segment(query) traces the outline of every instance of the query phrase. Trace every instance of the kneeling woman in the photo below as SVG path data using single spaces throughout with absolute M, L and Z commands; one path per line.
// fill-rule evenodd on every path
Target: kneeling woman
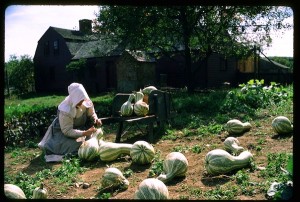
M 95 112 L 94 106 L 82 84 L 77 83 L 73 83 L 68 86 L 68 91 L 69 95 L 59 104 L 58 109 L 57 116 L 49 127 L 44 136 L 42 140 L 38 145 L 41 149 L 44 149 L 45 153 L 45 158 L 47 162 L 54 161 L 61 161 L 63 156 L 70 154 L 77 154 L 79 148 L 82 143 L 81 139 L 89 139 L 93 133 L 98 129 L 93 126 L 87 124 L 92 122 L 98 126 L 102 126 L 101 120 L 97 116 Z

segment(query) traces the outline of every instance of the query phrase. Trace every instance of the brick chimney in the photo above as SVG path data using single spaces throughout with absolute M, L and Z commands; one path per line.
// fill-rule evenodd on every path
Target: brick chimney
M 79 31 L 80 31 L 85 34 L 88 34 L 92 32 L 92 20 L 86 19 L 81 19 L 83 20 L 79 20 Z

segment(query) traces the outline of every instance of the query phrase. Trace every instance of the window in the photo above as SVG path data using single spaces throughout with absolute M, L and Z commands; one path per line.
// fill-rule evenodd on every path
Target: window
M 44 44 L 44 53 L 45 57 L 47 55 L 49 55 L 50 51 L 49 41 L 46 41 Z
M 58 55 L 59 53 L 59 41 L 57 40 L 56 39 L 53 43 L 54 55 Z

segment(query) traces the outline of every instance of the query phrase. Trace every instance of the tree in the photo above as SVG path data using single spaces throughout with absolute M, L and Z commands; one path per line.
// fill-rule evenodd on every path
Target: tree
M 15 87 L 14 88 L 17 94 L 28 93 L 26 92 L 33 91 L 34 87 L 34 66 L 33 61 L 30 56 L 26 55 L 23 55 L 18 58 L 16 55 L 12 55 L 7 63 L 5 63 L 5 67 L 6 71 L 5 76 L 5 83 L 7 88 L 11 87 Z
M 84 74 L 86 67 L 87 60 L 82 58 L 82 59 L 77 60 L 73 61 L 72 61 L 66 66 L 66 70 L 70 72 L 74 72 L 76 78 L 74 78 L 80 82 L 84 81 L 83 80 Z
M 292 26 L 283 21 L 292 15 L 291 9 L 287 7 L 255 6 L 171 6 L 167 7 L 151 6 L 138 7 L 132 6 L 110 6 L 100 6 L 96 24 L 93 29 L 101 35 L 107 35 L 125 44 L 127 48 L 134 50 L 138 49 L 156 53 L 157 58 L 161 54 L 167 55 L 173 51 L 183 50 L 183 54 L 185 58 L 185 72 L 186 84 L 190 92 L 194 89 L 193 78 L 194 73 L 191 66 L 194 61 L 204 60 L 213 52 L 218 52 L 227 56 L 233 56 L 244 57 L 248 55 L 250 50 L 258 48 L 262 49 L 270 44 L 272 40 L 270 34 L 270 30 L 287 29 Z

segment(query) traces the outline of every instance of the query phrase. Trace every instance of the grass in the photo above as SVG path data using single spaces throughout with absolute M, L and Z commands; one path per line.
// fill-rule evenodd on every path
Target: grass
M 293 86 L 287 86 L 280 91 L 268 92 L 260 91 L 264 96 L 257 95 L 251 91 L 249 93 L 252 101 L 257 96 L 263 99 L 270 99 L 281 93 L 285 93 L 285 95 L 275 103 L 271 103 L 253 108 L 247 105 L 249 96 L 240 93 L 239 89 L 232 89 L 228 92 L 220 91 L 214 91 L 208 94 L 195 93 L 191 95 L 183 92 L 173 95 L 173 103 L 178 115 L 166 129 L 164 134 L 160 140 L 173 141 L 183 138 L 194 140 L 199 140 L 200 144 L 182 145 L 175 145 L 169 150 L 183 152 L 189 152 L 195 154 L 201 154 L 205 150 L 206 146 L 201 144 L 204 138 L 207 142 L 224 131 L 223 126 L 230 118 L 237 118 L 243 121 L 252 121 L 257 128 L 266 125 L 263 121 L 265 116 L 274 116 L 285 114 L 292 120 L 293 106 Z M 275 180 L 286 182 L 291 179 L 291 175 L 287 175 L 281 170 L 290 167 L 288 162 L 291 158 L 292 154 L 288 153 L 273 153 L 261 152 L 267 150 L 265 146 L 268 136 L 267 132 L 255 131 L 252 135 L 256 138 L 254 143 L 249 144 L 248 146 L 262 155 L 267 155 L 268 162 L 265 170 L 258 171 L 258 177 L 263 179 L 263 182 L 258 182 L 251 180 L 249 170 L 243 169 L 231 176 L 227 183 L 217 185 L 205 192 L 197 187 L 193 187 L 182 184 L 178 190 L 180 199 L 235 200 L 238 195 L 252 196 L 259 192 L 267 192 L 271 182 Z M 26 195 L 30 196 L 32 191 L 41 181 L 46 180 L 50 181 L 55 186 L 61 188 L 57 190 L 57 194 L 67 193 L 67 187 L 73 182 L 78 175 L 88 169 L 87 164 L 83 165 L 79 159 L 76 158 L 67 159 L 57 168 L 45 168 L 37 172 L 33 175 L 29 175 L 23 172 L 12 173 L 8 172 L 7 168 L 4 169 L 4 181 L 14 183 L 18 185 L 24 190 Z M 41 96 L 13 99 L 5 99 L 5 119 L 20 114 L 30 111 L 37 111 L 51 107 L 55 107 L 66 97 L 59 95 L 41 95 Z M 37 153 L 31 152 L 27 152 L 27 147 L 21 147 L 15 146 L 5 148 L 5 152 L 11 155 L 11 165 L 17 165 L 36 157 Z M 113 93 L 96 96 L 91 96 L 96 108 L 100 114 L 109 114 L 109 107 L 114 95 Z M 149 171 L 148 177 L 154 177 L 159 175 L 163 170 L 163 157 L 158 149 Z M 126 177 L 135 177 L 133 171 L 129 168 L 123 171 Z M 111 193 L 102 193 L 96 198 L 103 199 L 107 199 L 111 197 Z M 219 148 L 213 141 L 210 146 L 210 149 Z M 252 166 L 256 169 L 256 165 Z

